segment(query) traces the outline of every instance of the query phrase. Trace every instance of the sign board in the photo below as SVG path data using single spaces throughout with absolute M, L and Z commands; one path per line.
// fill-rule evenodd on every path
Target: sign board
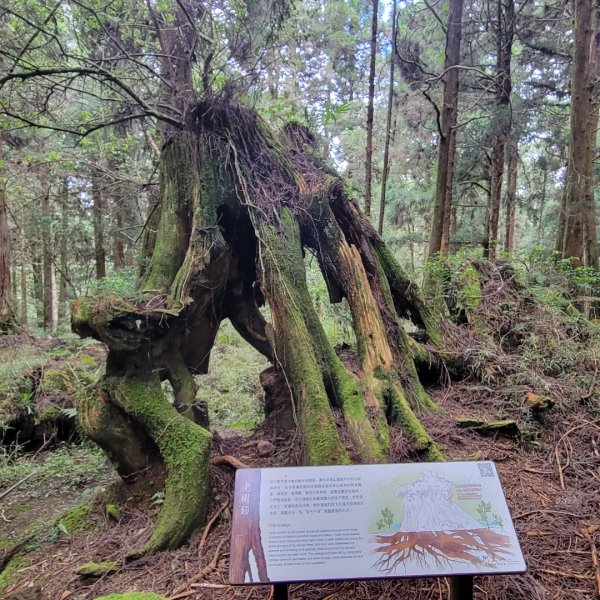
M 524 572 L 526 568 L 494 464 L 490 462 L 455 462 L 313 467 L 294 467 L 238 470 L 236 475 L 230 559 L 230 580 L 231 584 L 399 577 L 492 574 Z

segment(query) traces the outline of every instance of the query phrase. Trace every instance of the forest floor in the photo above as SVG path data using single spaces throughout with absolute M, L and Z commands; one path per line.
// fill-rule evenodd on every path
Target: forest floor
M 427 389 L 440 409 L 420 417 L 449 460 L 493 460 L 497 467 L 528 569 L 525 574 L 475 578 L 475 596 L 480 599 L 592 599 L 600 596 L 600 570 L 597 547 L 600 536 L 600 395 L 596 389 L 600 360 L 600 328 L 577 317 L 569 317 L 517 295 L 517 291 L 497 288 L 465 324 L 464 334 L 485 322 L 487 338 L 498 342 L 495 346 L 474 340 L 470 347 L 472 372 L 460 381 L 433 382 Z M 160 492 L 144 503 L 133 497 L 117 497 L 111 492 L 119 483 L 100 452 L 88 444 L 60 442 L 55 448 L 5 457 L 0 466 L 0 553 L 4 550 L 4 571 L 0 576 L 0 598 L 19 600 L 84 600 L 115 592 L 153 591 L 171 600 L 204 598 L 258 600 L 272 597 L 271 586 L 232 586 L 227 582 L 234 470 L 227 462 L 214 461 L 210 468 L 213 488 L 209 510 L 209 525 L 204 534 L 178 549 L 127 563 L 123 557 L 145 539 L 160 508 Z M 289 598 L 330 600 L 395 598 L 444 600 L 448 597 L 448 581 L 443 578 L 431 579 L 397 579 L 291 584 Z M 277 438 L 267 421 L 252 431 L 224 427 L 228 423 L 239 423 L 247 417 L 229 416 L 221 424 L 212 449 L 213 457 L 232 456 L 250 467 L 297 465 L 299 460 L 293 437 Z M 238 380 L 233 374 L 220 392 L 258 397 L 258 359 L 251 359 Z M 458 426 L 465 416 L 485 421 L 514 420 L 518 428 L 487 435 Z M 411 446 L 397 430 L 393 435 L 392 462 L 408 462 L 416 458 Z M 115 561 L 111 572 L 99 577 L 83 577 L 74 571 L 84 563 Z M 233 364 L 229 350 L 217 350 L 217 363 Z M 1 493 L 30 473 L 34 475 L 2 499 Z M 262 439 L 273 445 L 267 457 L 257 446 Z M 225 338 L 225 348 L 236 344 Z

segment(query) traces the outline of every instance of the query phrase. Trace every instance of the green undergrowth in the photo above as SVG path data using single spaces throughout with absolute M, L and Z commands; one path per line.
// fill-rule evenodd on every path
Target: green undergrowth
M 72 336 L 63 336 L 59 338 L 36 338 L 27 336 L 4 338 L 0 350 L 0 438 L 15 438 L 18 443 L 26 442 L 27 431 L 31 434 L 33 427 L 61 419 L 74 419 L 76 414 L 75 399 L 77 395 L 84 394 L 96 383 L 102 371 L 105 353 L 102 345 L 90 340 L 80 340 Z M 16 431 L 14 423 L 28 424 L 26 432 Z
M 208 374 L 197 376 L 196 381 L 199 386 L 196 398 L 208 403 L 211 429 L 251 429 L 263 419 L 263 392 L 259 379 L 260 372 L 269 366 L 268 361 L 239 336 L 229 321 L 224 321 L 219 330 L 211 355 Z
M 96 445 L 89 443 L 77 445 L 66 445 L 51 452 L 44 453 L 36 457 L 32 454 L 20 454 L 15 451 L 0 446 L 0 488 L 9 487 L 32 472 L 33 476 L 19 487 L 20 492 L 26 491 L 30 500 L 51 495 L 56 489 L 67 490 L 82 490 L 102 479 L 110 480 L 111 471 L 104 453 Z

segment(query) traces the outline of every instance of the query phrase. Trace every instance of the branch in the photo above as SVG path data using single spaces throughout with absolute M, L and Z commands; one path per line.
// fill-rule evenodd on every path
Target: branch
M 427 90 L 421 90 L 424 96 L 430 103 L 433 107 L 435 111 L 436 115 L 436 121 L 439 135 L 444 140 L 444 136 L 442 132 L 441 119 L 441 113 L 438 106 L 436 102 L 432 99 Z
M 483 190 L 489 195 L 491 193 L 489 188 L 486 187 L 482 184 L 477 181 L 473 180 L 465 180 L 467 181 L 462 181 L 458 182 L 458 185 L 472 185 L 478 187 Z
M 433 15 L 440 25 L 445 35 L 447 34 L 446 28 L 442 20 L 437 13 L 434 8 L 434 7 L 429 4 L 427 0 L 423 0 L 425 4 L 430 11 Z
M 40 33 L 45 32 L 42 28 L 35 25 L 35 32 L 31 35 L 29 39 L 25 44 L 20 50 L 9 72 L 12 73 L 15 69 L 23 56 Z M 44 26 L 49 22 L 63 2 L 63 0 L 59 0 L 44 20 L 42 24 Z
M 120 79 L 101 67 L 92 68 L 80 67 L 56 67 L 54 68 L 41 68 L 23 72 L 9 73 L 0 79 L 0 90 L 7 83 L 14 80 L 19 80 L 24 81 L 39 77 L 50 77 L 55 75 L 72 74 L 78 76 L 82 76 L 99 77 L 112 83 L 119 88 L 128 96 L 136 102 L 144 111 L 144 116 L 152 117 L 165 122 L 181 130 L 183 125 L 180 121 L 169 116 L 158 112 L 154 110 L 126 84 Z M 16 117 L 25 122 L 27 121 L 21 117 Z M 69 131 L 65 129 L 58 129 L 61 131 Z

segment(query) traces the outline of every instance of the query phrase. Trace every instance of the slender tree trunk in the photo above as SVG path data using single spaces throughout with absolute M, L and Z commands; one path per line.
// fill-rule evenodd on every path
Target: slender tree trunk
M 506 219 L 505 240 L 504 251 L 512 255 L 514 248 L 515 220 L 516 210 L 517 170 L 518 170 L 518 156 L 517 141 L 513 138 L 510 143 L 508 148 L 507 165 L 508 170 L 506 204 Z
M 16 325 L 16 320 L 11 301 L 11 275 L 10 271 L 11 257 L 10 236 L 8 218 L 8 210 L 6 202 L 5 184 L 3 163 L 3 140 L 0 135 L 0 333 L 8 333 L 13 331 Z
M 65 176 L 62 181 L 59 199 L 61 210 L 61 230 L 57 242 L 59 245 L 59 255 L 60 273 L 58 299 L 58 317 L 60 321 L 68 315 L 67 296 L 67 285 L 68 259 L 67 254 L 68 234 L 68 196 L 69 192 L 68 185 L 68 177 Z
M 389 168 L 389 152 L 392 133 L 392 118 L 394 102 L 394 78 L 396 35 L 396 22 L 397 0 L 393 0 L 392 11 L 392 24 L 391 43 L 390 66 L 387 113 L 386 118 L 386 132 L 381 189 L 380 209 L 379 213 L 378 230 L 379 235 L 382 235 L 383 229 L 386 199 L 387 183 Z
M 574 0 L 574 53 L 571 98 L 570 139 L 564 204 L 565 214 L 565 225 L 557 245 L 564 257 L 573 259 L 574 265 L 598 267 L 598 254 L 595 221 L 594 189 L 592 168 L 598 121 L 598 104 L 595 95 L 596 89 L 594 83 L 598 75 L 598 41 L 597 37 L 598 19 L 598 11 L 593 0 Z
M 41 244 L 37 240 L 42 236 L 41 227 L 34 227 L 32 234 L 32 242 L 30 248 L 33 279 L 33 296 L 35 300 L 36 318 L 37 327 L 44 328 L 44 297 L 43 274 L 43 268 Z
M 103 194 L 101 189 L 100 174 L 96 172 L 92 174 L 92 189 L 93 211 L 94 245 L 95 267 L 96 279 L 103 279 L 106 275 L 106 254 L 104 242 L 104 203 Z
M 379 0 L 372 0 L 372 21 L 371 32 L 370 55 L 369 82 L 368 96 L 367 119 L 366 125 L 367 129 L 365 172 L 365 212 L 369 217 L 371 213 L 372 191 L 372 175 L 373 135 L 374 109 L 375 81 L 376 56 L 377 48 L 378 12 Z
M 117 194 L 114 198 L 115 217 L 116 227 L 113 237 L 114 243 L 114 266 L 117 268 L 121 268 L 125 266 L 125 251 L 124 244 L 121 238 L 121 233 L 124 223 L 124 213 L 122 203 L 122 198 Z
M 58 319 L 58 309 L 56 283 L 54 257 L 51 201 L 50 194 L 50 183 L 49 179 L 50 175 L 48 166 L 44 164 L 41 167 L 40 179 L 41 189 L 41 200 L 42 204 L 41 208 L 43 221 L 42 226 L 42 254 L 43 276 L 43 326 L 46 331 L 55 332 Z
M 541 242 L 543 230 L 543 222 L 544 212 L 546 201 L 547 188 L 548 168 L 544 163 L 542 181 L 542 188 L 540 202 L 538 221 L 537 234 L 537 244 L 539 245 Z M 559 224 L 561 220 L 559 215 Z
M 510 98 L 512 89 L 511 72 L 511 61 L 515 14 L 514 5 L 514 0 L 497 0 L 497 15 L 496 32 L 497 48 L 496 103 L 497 117 L 492 126 L 494 130 L 492 151 L 489 207 L 486 222 L 486 229 L 484 239 L 484 257 L 492 259 L 496 257 L 498 241 L 498 229 L 503 182 L 506 140 L 511 127 Z
M 458 110 L 459 84 L 459 74 L 460 54 L 462 27 L 463 0 L 450 0 L 447 27 L 444 75 L 442 79 L 444 84 L 443 103 L 440 116 L 439 129 L 440 140 L 438 150 L 436 190 L 429 243 L 429 256 L 433 257 L 437 253 L 448 255 L 450 220 L 452 209 L 452 194 L 456 141 L 456 130 Z
M 21 245 L 20 268 L 20 292 L 19 315 L 19 320 L 22 326 L 28 326 L 28 300 L 26 255 L 24 249 L 24 240 Z

